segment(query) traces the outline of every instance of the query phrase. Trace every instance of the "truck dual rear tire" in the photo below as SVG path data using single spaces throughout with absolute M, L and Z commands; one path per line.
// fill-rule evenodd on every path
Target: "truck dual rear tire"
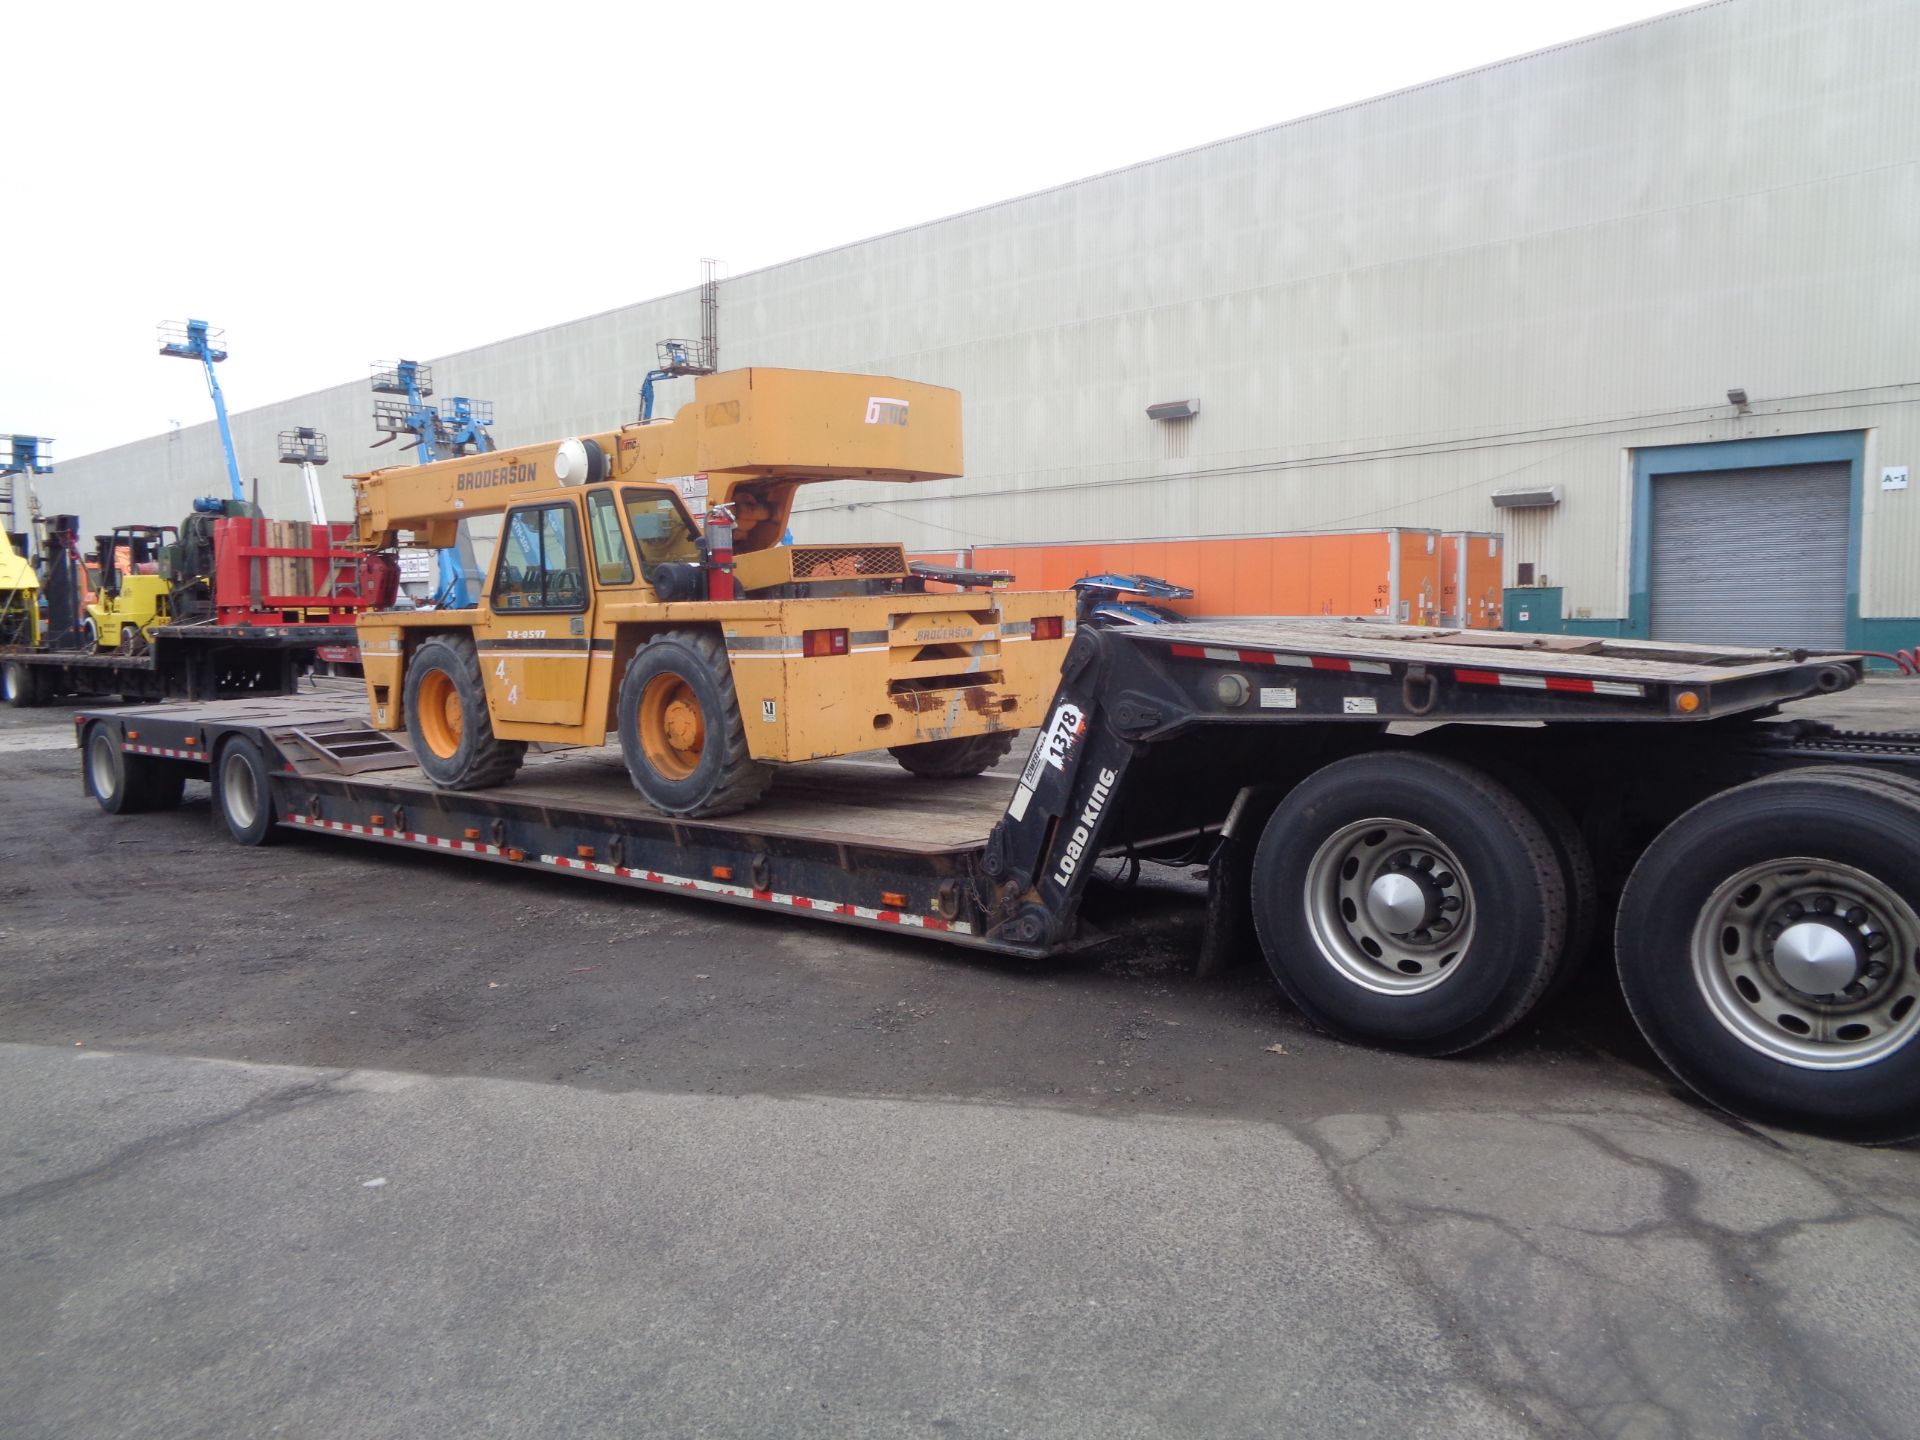
M 1002 730 L 974 736 L 945 739 L 889 748 L 889 752 L 904 769 L 918 777 L 945 779 L 975 776 L 991 769 L 1012 750 L 1018 730 Z
M 1416 1054 L 1445 1056 L 1487 1042 L 1521 1019 L 1547 991 L 1562 960 L 1568 933 L 1568 880 L 1547 827 L 1515 794 L 1483 771 L 1456 761 L 1413 753 L 1376 753 L 1340 760 L 1316 772 L 1283 798 L 1263 832 L 1253 863 L 1253 913 L 1262 949 L 1279 986 L 1317 1025 L 1339 1036 Z
M 463 635 L 437 635 L 421 643 L 408 659 L 403 698 L 406 726 L 418 767 L 436 787 L 467 792 L 494 787 L 509 781 L 519 770 L 527 748 L 525 742 L 499 740 L 493 733 L 477 651 L 470 637 Z
M 634 787 L 653 807 L 666 813 L 694 817 L 719 816 L 743 810 L 760 801 L 772 783 L 772 767 L 750 757 L 739 703 L 724 643 L 713 631 L 688 629 L 657 634 L 640 646 L 626 667 L 618 697 L 618 727 L 622 752 Z
M 1615 934 L 1621 985 L 1637 1025 L 1669 1068 L 1705 1099 L 1742 1117 L 1869 1143 L 1891 1143 L 1920 1136 L 1920 863 L 1920 791 L 1909 783 L 1839 768 L 1806 770 L 1759 780 L 1713 796 L 1675 820 L 1640 857 L 1623 894 Z

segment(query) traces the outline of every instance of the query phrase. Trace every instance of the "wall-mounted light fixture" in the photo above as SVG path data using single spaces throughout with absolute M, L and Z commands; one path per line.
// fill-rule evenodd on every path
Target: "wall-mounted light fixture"
M 1743 387 L 1733 387 L 1726 392 L 1728 402 L 1735 407 L 1738 413 L 1743 414 L 1751 413 L 1748 394 Z
M 1191 419 L 1199 413 L 1201 401 L 1197 398 L 1164 402 L 1148 405 L 1146 412 L 1149 417 L 1156 421 L 1170 421 Z

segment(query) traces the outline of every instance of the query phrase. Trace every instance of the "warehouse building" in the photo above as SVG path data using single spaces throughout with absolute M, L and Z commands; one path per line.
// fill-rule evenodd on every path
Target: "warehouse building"
M 931 551 L 1046 540 L 1130 541 L 1409 528 L 1500 533 L 1505 585 L 1532 582 L 1508 618 L 1580 633 L 1883 649 L 1920 643 L 1920 501 L 1905 479 L 1920 450 L 1920 85 L 1920 7 L 1907 0 L 1722 0 L 1494 66 L 722 281 L 719 302 L 722 362 L 876 371 L 952 386 L 965 395 L 967 475 L 915 487 L 842 486 L 804 493 L 794 527 L 800 539 L 897 538 Z M 628 421 L 658 339 L 699 333 L 698 292 L 689 290 L 432 361 L 440 391 L 492 399 L 503 447 Z M 78 510 L 90 523 L 173 515 L 223 483 L 217 436 L 210 424 L 66 461 L 41 489 L 50 508 Z M 373 449 L 368 380 L 236 415 L 242 463 L 276 514 L 303 514 L 296 475 L 274 464 L 277 432 L 310 424 L 333 436 L 330 504 L 345 508 L 344 473 L 393 460 Z M 677 380 L 661 387 L 665 414 L 691 393 Z

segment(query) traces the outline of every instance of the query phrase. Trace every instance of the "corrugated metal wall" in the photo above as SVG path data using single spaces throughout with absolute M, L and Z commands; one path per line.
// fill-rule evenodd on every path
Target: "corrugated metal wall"
M 1728 0 L 1466 75 L 744 276 L 721 286 L 725 362 L 876 370 L 959 387 L 967 398 L 967 478 L 916 488 L 836 487 L 807 495 L 796 529 L 805 538 L 900 537 L 914 547 L 1403 526 L 1508 531 L 1506 554 L 1565 586 L 1568 616 L 1619 617 L 1626 607 L 1629 447 L 1816 430 L 1869 429 L 1862 611 L 1920 615 L 1920 491 L 1877 493 L 1875 465 L 1920 457 L 1920 372 L 1912 325 L 1920 300 L 1911 236 L 1920 230 L 1920 7 L 1908 0 Z M 505 445 L 627 419 L 656 339 L 697 330 L 691 292 L 612 312 L 435 362 L 440 391 L 494 399 Z M 220 476 L 210 425 L 64 463 L 45 495 L 99 523 L 149 510 L 163 519 Z M 355 453 L 354 438 L 370 436 L 365 381 L 236 417 L 246 463 L 275 509 L 298 514 L 296 478 L 271 462 L 275 431 L 316 423 L 333 436 L 337 475 L 393 452 Z M 1552 511 L 1496 512 L 1493 490 L 1558 483 L 1567 498 Z M 1195 396 L 1203 407 L 1178 435 L 1144 416 L 1148 402 Z M 1754 397 L 1754 414 L 1735 418 L 1723 394 L 1737 384 Z

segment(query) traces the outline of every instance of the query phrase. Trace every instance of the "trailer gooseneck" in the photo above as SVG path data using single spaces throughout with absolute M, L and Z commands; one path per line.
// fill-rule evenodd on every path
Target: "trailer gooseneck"
M 1033 957 L 1096 940 L 1079 912 L 1097 858 L 1206 860 L 1211 884 L 1206 964 L 1257 946 L 1284 992 L 1316 1023 L 1347 1038 L 1431 1056 L 1471 1049 L 1516 1024 L 1608 935 L 1634 1017 L 1659 1055 L 1697 1092 L 1740 1115 L 1876 1142 L 1920 1134 L 1920 814 L 1920 735 L 1856 736 L 1779 715 L 1785 703 L 1858 683 L 1857 658 L 1356 625 L 1260 622 L 1079 632 L 1031 752 L 1019 772 L 937 785 L 852 760 L 796 769 L 750 814 L 706 820 L 660 814 L 624 786 L 617 756 L 580 750 L 535 757 L 512 786 L 476 793 L 432 787 L 393 737 L 370 730 L 356 696 L 303 697 L 84 713 L 76 717 L 89 790 L 113 813 L 172 804 L 187 777 L 210 779 L 221 823 L 248 845 L 300 829 L 875 927 Z

